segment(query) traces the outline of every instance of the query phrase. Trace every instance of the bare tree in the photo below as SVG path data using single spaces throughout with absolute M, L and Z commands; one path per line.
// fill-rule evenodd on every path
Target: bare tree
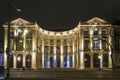
M 112 69 L 115 70 L 116 69 L 114 56 L 114 52 L 116 47 L 115 44 L 116 36 L 114 34 L 115 31 L 113 27 L 110 29 L 110 33 L 107 34 L 110 35 L 111 39 L 111 41 L 109 41 L 103 38 L 99 37 L 99 39 L 103 41 L 110 47 L 111 53 L 112 66 Z

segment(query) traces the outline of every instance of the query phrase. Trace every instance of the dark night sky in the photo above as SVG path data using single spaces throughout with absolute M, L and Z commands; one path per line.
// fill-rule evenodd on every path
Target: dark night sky
M 33 21 L 31 22 L 37 21 L 39 25 L 45 29 L 52 30 L 56 30 L 54 29 L 60 30 L 64 30 L 73 28 L 77 25 L 79 21 L 85 21 L 89 19 L 97 16 L 101 18 L 110 20 L 113 18 L 119 19 L 120 21 L 120 0 L 12 0 L 12 4 L 18 8 L 20 8 L 24 11 L 20 12 L 16 12 L 14 8 L 12 6 L 11 14 L 11 18 L 12 20 L 17 18 L 20 17 L 21 17 L 29 21 Z M 2 39 L 3 41 L 3 30 L 2 25 L 8 21 L 8 1 L 10 0 L 0 0 L 0 35 L 0 40 Z

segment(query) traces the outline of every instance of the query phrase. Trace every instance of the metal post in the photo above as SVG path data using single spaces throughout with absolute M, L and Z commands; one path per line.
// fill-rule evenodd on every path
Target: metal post
M 5 77 L 9 78 L 10 77 L 9 73 L 10 75 L 10 25 L 11 13 L 11 6 L 9 1 L 8 6 L 8 12 L 9 10 L 8 15 L 8 31 L 7 38 L 8 36 L 7 49 L 7 76 Z

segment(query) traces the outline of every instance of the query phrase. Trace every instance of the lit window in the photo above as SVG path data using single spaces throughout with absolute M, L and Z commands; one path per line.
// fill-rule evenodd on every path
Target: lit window
M 99 42 L 98 38 L 94 38 L 93 41 L 93 49 L 100 49 Z

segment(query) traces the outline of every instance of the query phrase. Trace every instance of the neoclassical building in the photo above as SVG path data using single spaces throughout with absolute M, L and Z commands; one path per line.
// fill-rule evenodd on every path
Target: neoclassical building
M 42 28 L 35 22 L 35 23 L 19 18 L 15 20 L 11 21 L 10 30 L 10 67 L 14 69 L 16 68 L 20 68 L 22 67 L 35 69 L 46 68 L 74 68 L 78 69 L 93 68 L 112 68 L 111 54 L 111 50 L 109 45 L 105 42 L 107 41 L 111 41 L 111 37 L 112 38 L 109 33 L 111 33 L 112 24 L 104 20 L 97 17 L 96 17 L 84 22 L 79 22 L 73 29 L 64 31 L 52 31 L 46 30 Z M 7 23 L 3 25 L 4 29 L 4 63 L 5 69 L 7 66 L 7 56 L 6 52 L 7 46 L 7 39 L 8 25 Z

